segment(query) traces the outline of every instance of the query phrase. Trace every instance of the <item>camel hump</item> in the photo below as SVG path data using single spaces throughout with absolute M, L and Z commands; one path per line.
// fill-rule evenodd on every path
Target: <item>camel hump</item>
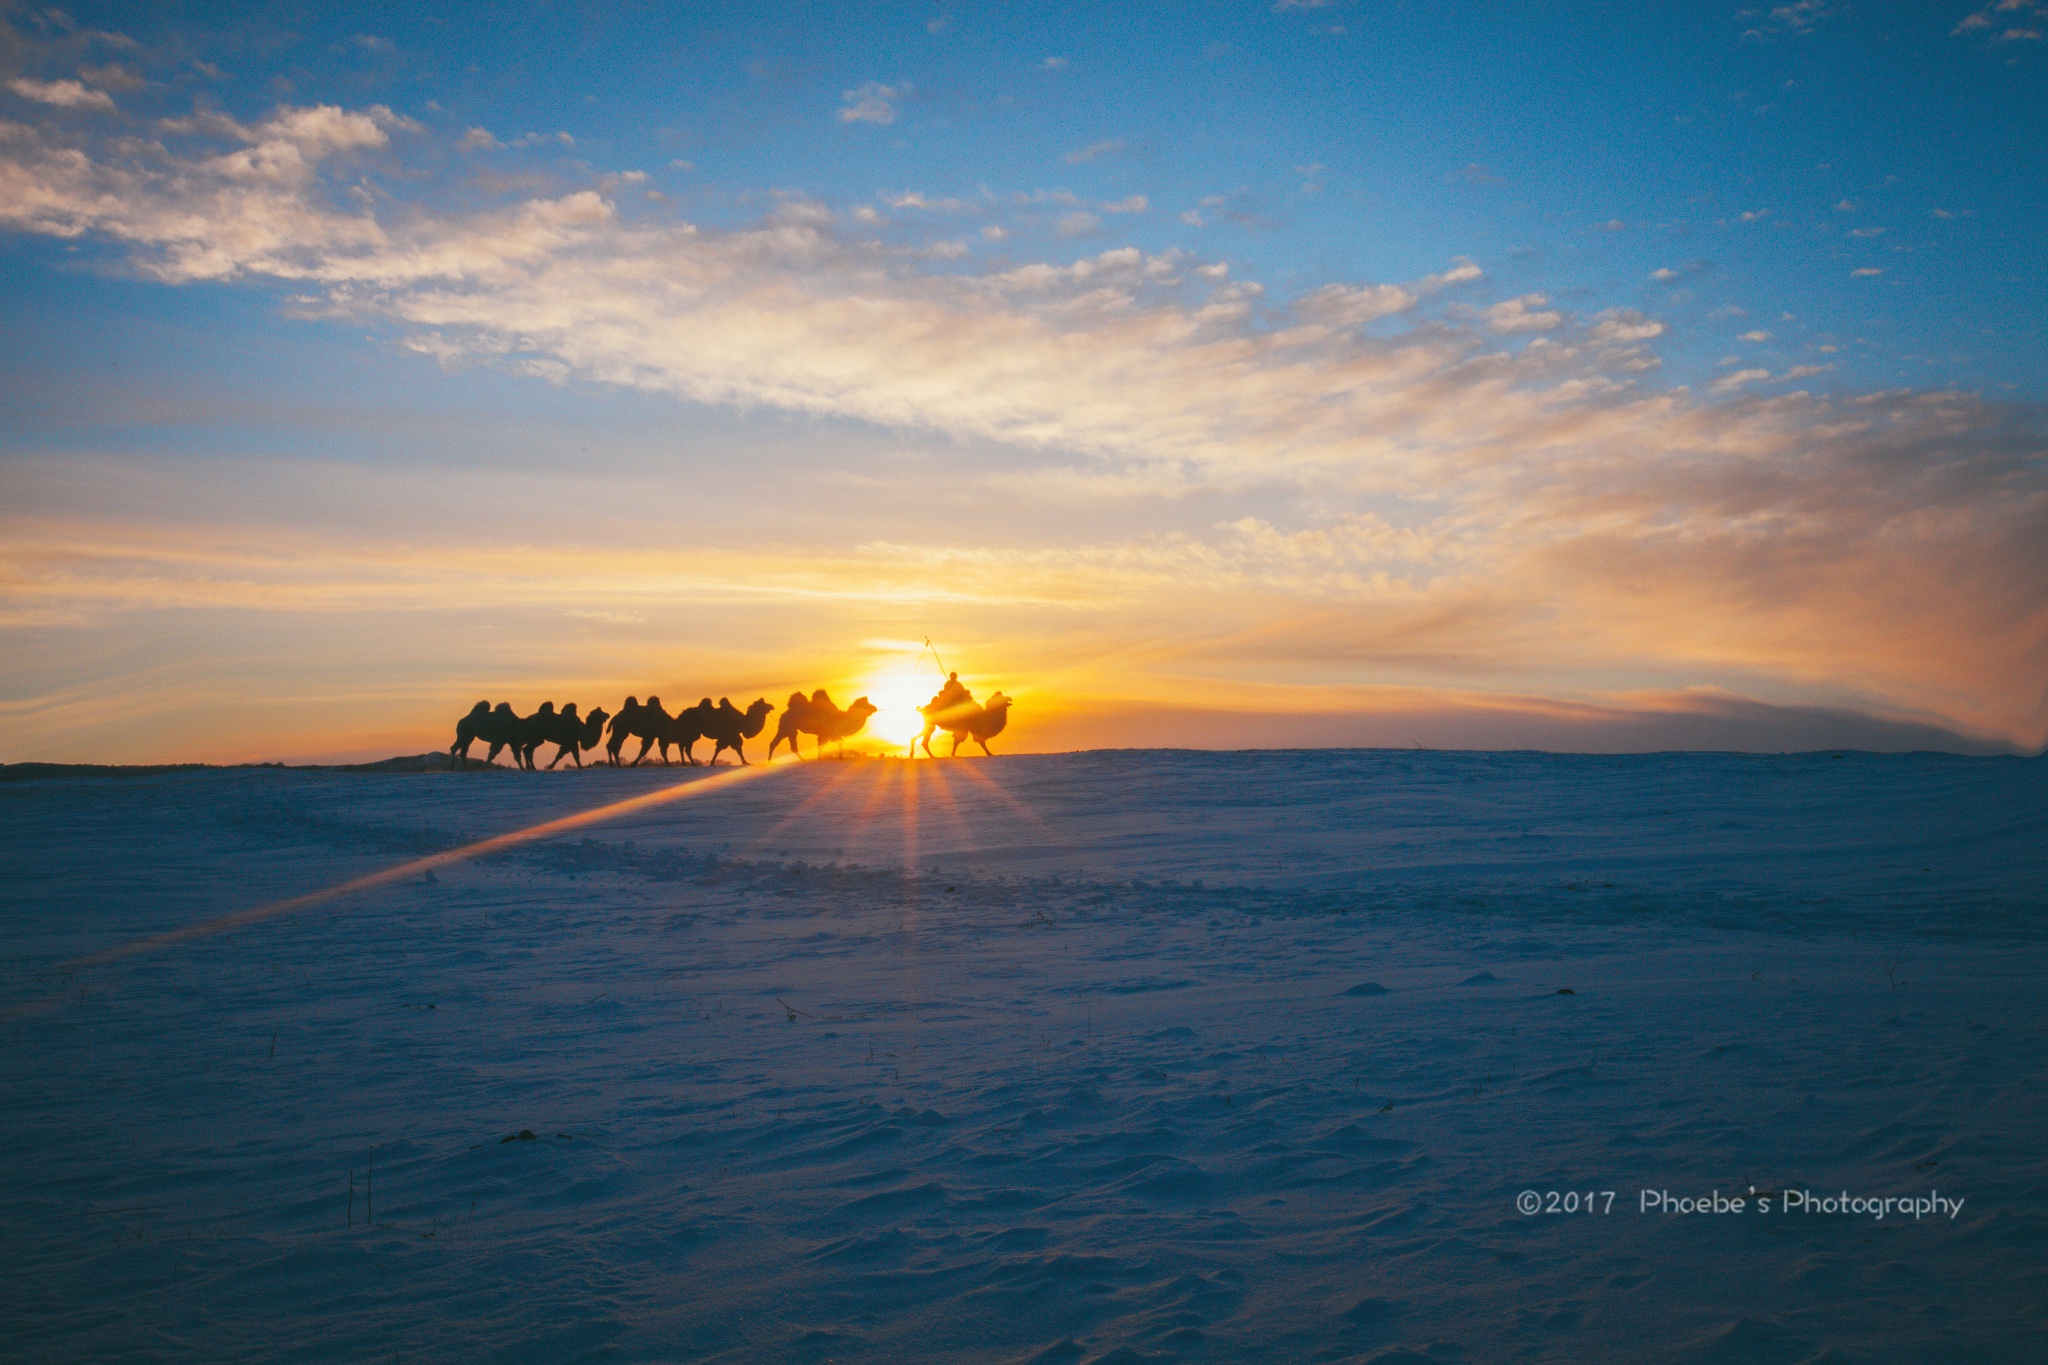
M 818 688 L 811 699 L 814 704 L 825 705 L 832 705 L 827 689 Z

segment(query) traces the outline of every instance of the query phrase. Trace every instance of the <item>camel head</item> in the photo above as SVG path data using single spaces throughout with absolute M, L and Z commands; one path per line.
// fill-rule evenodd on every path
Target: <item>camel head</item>
M 758 698 L 745 711 L 745 723 L 741 732 L 748 737 L 758 735 L 764 727 L 766 718 L 775 708 L 763 698 Z
M 984 712 L 995 712 L 1005 710 L 1012 704 L 1012 699 L 999 691 L 991 695 L 983 705 Z
M 860 696 L 845 710 L 845 714 L 849 719 L 856 718 L 863 720 L 874 713 L 879 709 L 865 696 Z
M 600 706 L 594 708 L 582 721 L 585 740 L 582 746 L 587 749 L 594 747 L 602 736 L 606 721 L 610 718 L 604 709 Z

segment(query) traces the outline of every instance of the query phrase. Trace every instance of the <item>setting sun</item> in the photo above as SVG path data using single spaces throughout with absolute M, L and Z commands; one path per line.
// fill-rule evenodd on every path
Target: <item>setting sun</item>
M 918 709 L 929 700 L 942 679 L 934 677 L 931 665 L 926 664 L 922 671 L 911 665 L 899 665 L 873 677 L 865 686 L 864 693 L 878 709 L 867 723 L 866 732 L 892 746 L 906 746 L 923 730 L 924 720 Z

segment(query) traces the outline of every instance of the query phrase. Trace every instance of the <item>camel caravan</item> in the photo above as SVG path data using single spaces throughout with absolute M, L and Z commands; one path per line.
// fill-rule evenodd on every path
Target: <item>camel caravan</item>
M 776 707 L 760 697 L 742 711 L 724 697 L 714 705 L 710 697 L 670 715 L 656 695 L 643 702 L 629 695 L 615 715 L 599 707 L 582 716 L 572 701 L 559 710 L 548 700 L 529 716 L 519 716 L 507 702 L 479 701 L 458 723 L 449 756 L 466 768 L 475 742 L 489 745 L 484 763 L 493 765 L 501 751 L 508 751 L 521 769 L 536 770 L 535 755 L 542 745 L 555 745 L 549 771 L 567 757 L 583 768 L 582 754 L 603 745 L 610 766 L 637 766 L 653 752 L 669 767 L 671 747 L 685 766 L 715 765 L 727 749 L 745 766 L 744 741 L 760 736 Z M 970 740 L 992 756 L 987 742 L 1005 729 L 1011 699 L 999 691 L 978 704 L 955 672 L 927 705 L 918 708 L 926 723 L 921 734 L 911 741 L 909 757 L 915 757 L 920 744 L 930 757 L 932 736 L 941 730 L 953 737 L 949 757 Z M 819 758 L 829 742 L 843 755 L 845 740 L 859 733 L 877 709 L 864 695 L 842 710 L 821 687 L 810 695 L 791 693 L 770 743 L 769 760 L 783 743 L 801 760 L 800 737 L 812 735 Z M 693 749 L 703 739 L 713 742 L 709 756 L 699 760 Z M 638 738 L 638 750 L 629 761 L 623 755 L 626 745 Z

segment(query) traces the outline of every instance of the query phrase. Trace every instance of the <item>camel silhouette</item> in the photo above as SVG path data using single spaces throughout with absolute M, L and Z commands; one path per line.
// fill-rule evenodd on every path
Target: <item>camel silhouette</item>
M 706 766 L 715 766 L 720 753 L 731 748 L 742 765 L 748 765 L 742 747 L 744 739 L 757 736 L 765 726 L 767 716 L 776 709 L 763 698 L 758 698 L 742 713 L 726 698 L 720 698 L 717 707 L 703 713 L 701 702 L 698 709 L 702 715 L 702 737 L 714 740 L 714 749 L 706 761 Z
M 658 696 L 651 695 L 645 703 L 638 703 L 630 696 L 619 713 L 611 721 L 607 748 L 611 763 L 618 767 L 622 748 L 629 736 L 641 739 L 641 746 L 631 766 L 636 766 L 643 760 L 673 719 L 664 709 Z M 665 747 L 662 760 L 667 764 Z
M 517 766 L 531 771 L 534 767 L 533 755 L 536 748 L 547 739 L 549 731 L 557 719 L 554 703 L 545 700 L 531 716 L 519 718 L 511 748 Z
M 581 751 L 596 748 L 604 739 L 604 724 L 609 716 L 602 707 L 597 707 L 586 717 L 579 717 L 577 704 L 572 702 L 565 705 L 557 715 L 554 724 L 543 738 L 557 746 L 557 751 L 547 768 L 552 771 L 565 755 L 574 758 L 577 767 L 582 769 Z
M 637 721 L 641 705 L 637 697 L 628 695 L 620 710 L 609 722 L 610 738 L 607 744 L 607 759 L 611 766 L 619 766 L 621 750 Z
M 485 764 L 493 764 L 500 750 L 516 742 L 519 735 L 520 719 L 513 713 L 509 703 L 501 702 L 494 708 L 486 701 L 480 701 L 458 722 L 455 739 L 448 752 L 462 767 L 467 768 L 471 743 L 481 740 L 490 745 Z
M 919 740 L 912 743 L 911 754 L 914 758 L 918 742 L 923 743 L 927 756 L 932 756 L 929 740 L 936 730 L 945 730 L 953 739 L 949 757 L 956 756 L 962 742 L 970 739 L 981 746 L 986 754 L 993 756 L 987 742 L 1005 729 L 1011 699 L 999 691 L 991 694 L 986 704 L 956 703 L 946 708 L 926 708 L 927 724 Z
M 864 695 L 843 710 L 831 701 L 826 690 L 820 688 L 808 699 L 801 692 L 792 693 L 780 718 L 769 752 L 772 760 L 776 747 L 787 740 L 794 755 L 801 759 L 799 738 L 802 733 L 809 733 L 816 737 L 820 756 L 824 743 L 837 742 L 842 753 L 844 739 L 858 733 L 877 709 Z
M 668 763 L 668 749 L 672 743 L 678 750 L 678 756 L 686 766 L 697 766 L 693 751 L 695 742 L 704 736 L 703 721 L 715 708 L 707 696 L 694 706 L 680 709 L 663 727 L 657 739 L 663 762 Z

